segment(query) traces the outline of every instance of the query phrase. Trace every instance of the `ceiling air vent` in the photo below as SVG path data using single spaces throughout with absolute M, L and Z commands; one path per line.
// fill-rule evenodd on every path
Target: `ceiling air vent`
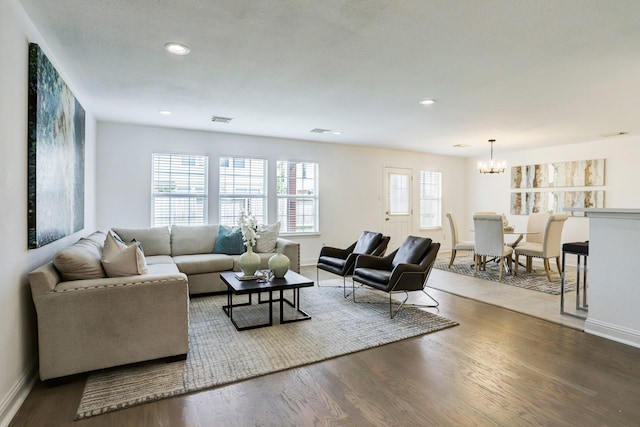
M 629 133 L 625 131 L 619 131 L 617 132 L 613 132 L 609 133 L 601 134 L 601 136 L 606 138 L 620 136 L 626 135 Z
M 216 117 L 215 115 L 211 117 L 211 121 L 214 122 L 226 123 L 230 123 L 233 119 L 232 118 L 217 116 Z
M 310 131 L 312 133 L 317 133 L 321 134 L 324 133 L 331 132 L 331 130 L 327 129 L 315 128 Z

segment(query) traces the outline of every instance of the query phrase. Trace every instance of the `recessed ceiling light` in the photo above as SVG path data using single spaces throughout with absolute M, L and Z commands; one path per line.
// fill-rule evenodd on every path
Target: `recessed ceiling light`
M 183 44 L 175 42 L 169 42 L 164 45 L 165 50 L 170 53 L 176 55 L 186 55 L 190 52 L 190 48 L 187 46 Z
M 165 110 L 161 110 L 160 109 L 159 114 L 164 115 L 171 115 L 172 113 L 171 111 Z
M 333 134 L 336 135 L 342 135 L 342 132 L 340 131 L 334 131 Z
M 421 101 L 420 100 L 420 104 L 425 105 L 431 105 L 435 103 L 437 101 L 434 99 L 425 99 Z

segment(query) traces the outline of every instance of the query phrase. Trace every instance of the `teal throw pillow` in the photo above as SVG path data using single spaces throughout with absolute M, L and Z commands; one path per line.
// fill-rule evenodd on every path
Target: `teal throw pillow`
M 231 228 L 220 225 L 214 247 L 213 253 L 219 254 L 238 255 L 245 252 L 245 248 L 242 236 L 241 230 L 239 227 Z

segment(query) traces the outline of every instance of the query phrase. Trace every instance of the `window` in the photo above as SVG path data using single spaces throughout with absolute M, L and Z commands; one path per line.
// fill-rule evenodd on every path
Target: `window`
M 281 224 L 281 230 L 286 233 L 297 233 L 318 232 L 318 164 L 309 162 L 277 161 L 277 216 Z
M 219 224 L 230 226 L 236 226 L 242 209 L 249 209 L 259 223 L 266 223 L 266 175 L 267 161 L 262 159 L 238 158 L 222 157 L 220 161 L 219 182 Z
M 442 223 L 441 209 L 442 203 L 442 173 L 434 171 L 420 171 L 420 228 L 426 228 L 441 227 Z
M 389 185 L 390 189 L 389 194 L 389 215 L 408 215 L 410 212 L 410 188 L 411 180 L 409 175 L 396 174 L 392 173 L 389 176 Z
M 207 190 L 208 174 L 208 157 L 199 155 L 158 153 L 153 153 L 152 158 L 152 226 L 177 225 L 198 225 L 207 223 L 208 194 Z

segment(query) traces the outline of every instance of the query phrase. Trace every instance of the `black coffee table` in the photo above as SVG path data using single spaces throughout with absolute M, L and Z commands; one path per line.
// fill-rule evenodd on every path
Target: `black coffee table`
M 234 272 L 226 272 L 220 274 L 221 279 L 227 286 L 227 305 L 223 306 L 224 311 L 238 331 L 265 327 L 273 325 L 273 302 L 279 302 L 280 306 L 280 324 L 288 323 L 311 319 L 310 315 L 300 309 L 300 288 L 315 286 L 313 281 L 299 274 L 292 271 L 288 271 L 283 279 L 274 278 L 265 282 L 261 282 L 256 279 L 252 280 L 239 280 Z M 268 322 L 246 326 L 239 326 L 233 318 L 233 314 L 234 308 L 252 305 L 252 295 L 258 292 L 258 304 L 269 303 L 269 317 Z M 284 320 L 284 302 L 294 308 L 302 316 L 292 319 Z M 248 302 L 233 304 L 233 295 L 249 295 Z M 293 294 L 293 301 L 286 299 L 284 293 L 287 290 L 292 290 Z M 270 297 L 266 300 L 262 300 L 260 296 L 261 292 L 268 292 Z M 273 292 L 279 291 L 279 297 L 274 299 Z

